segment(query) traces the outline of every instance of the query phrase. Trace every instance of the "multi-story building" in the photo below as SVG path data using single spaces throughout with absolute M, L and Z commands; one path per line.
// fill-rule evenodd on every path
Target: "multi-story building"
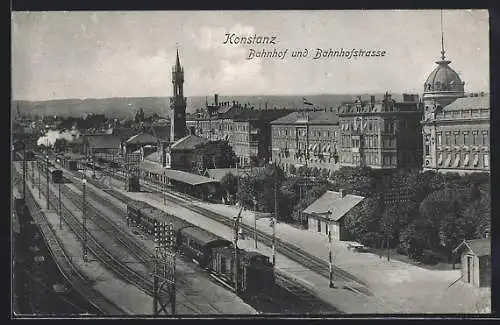
M 417 95 L 403 94 L 402 98 L 395 99 L 387 92 L 381 100 L 371 96 L 369 101 L 364 101 L 359 97 L 352 103 L 344 103 L 339 107 L 340 143 L 340 165 L 345 166 L 370 167 L 376 169 L 383 169 L 413 167 L 419 167 L 421 163 L 421 152 L 422 148 L 421 137 L 421 110 Z
M 448 65 L 452 62 L 445 59 L 445 52 L 443 46 L 441 60 L 436 62 L 438 66 L 433 70 L 425 82 L 423 98 L 425 111 L 422 121 L 423 149 L 423 169 L 444 172 L 457 172 L 461 174 L 473 172 L 490 172 L 489 140 L 490 120 L 490 108 L 489 95 L 483 93 L 466 96 L 464 90 L 464 84 L 457 73 Z
M 239 160 L 240 166 L 248 166 L 253 165 L 258 162 L 268 162 L 271 157 L 271 131 L 270 122 L 291 112 L 293 110 L 279 109 L 274 109 L 258 110 L 248 104 L 242 105 L 236 101 L 219 103 L 217 94 L 216 93 L 214 105 L 206 105 L 205 109 L 196 116 L 194 116 L 186 122 L 189 129 L 195 134 L 201 137 L 211 140 L 227 140 L 229 144 L 233 149 Z
M 339 168 L 338 159 L 338 144 L 340 135 L 338 114 L 336 110 L 331 109 L 327 111 L 306 111 L 294 112 L 271 122 L 272 142 L 272 161 L 283 167 L 285 170 L 289 170 L 290 165 L 297 167 L 305 166 L 310 167 L 316 167 L 320 169 L 326 169 L 330 172 Z
M 271 122 L 286 115 L 290 114 L 291 110 L 281 109 L 268 109 L 266 110 L 255 110 L 245 111 L 238 115 L 233 120 L 233 134 L 229 138 L 229 142 L 239 160 L 241 166 L 248 166 L 261 165 L 261 163 L 266 163 L 270 161 L 272 156 L 271 153 L 272 146 L 271 126 Z

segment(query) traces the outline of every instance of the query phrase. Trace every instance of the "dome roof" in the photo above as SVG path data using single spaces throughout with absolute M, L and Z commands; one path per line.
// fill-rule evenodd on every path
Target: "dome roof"
M 463 91 L 464 81 L 463 83 L 459 76 L 449 65 L 452 61 L 443 60 L 435 62 L 439 65 L 430 73 L 424 85 L 424 92 L 431 91 Z

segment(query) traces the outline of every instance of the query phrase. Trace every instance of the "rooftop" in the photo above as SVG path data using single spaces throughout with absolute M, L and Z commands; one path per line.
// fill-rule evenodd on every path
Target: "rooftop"
M 340 219 L 348 212 L 358 204 L 365 199 L 364 197 L 355 195 L 347 194 L 342 198 L 341 193 L 332 191 L 326 191 L 323 195 L 306 208 L 303 213 L 312 215 L 316 214 L 323 215 L 325 219 L 329 219 L 331 217 L 331 220 L 336 221 Z M 330 211 L 332 216 L 324 215 L 329 211 Z
M 457 99 L 448 105 L 443 108 L 443 111 L 454 111 L 474 109 L 490 109 L 490 98 L 488 93 L 483 96 L 479 96 L 475 97 L 471 96 L 467 97 L 462 97 Z
M 140 133 L 135 135 L 127 139 L 126 143 L 129 144 L 155 144 L 158 142 L 158 139 L 151 134 L 143 132 Z
M 491 255 L 491 239 L 489 238 L 483 238 L 481 239 L 467 240 L 462 242 L 457 248 L 455 248 L 453 252 L 456 252 L 460 250 L 464 247 L 466 247 L 475 255 L 479 257 L 483 256 L 487 256 Z
M 212 183 L 218 183 L 218 181 L 210 178 L 178 170 L 171 169 L 163 167 L 159 164 L 148 160 L 144 160 L 140 162 L 140 168 L 147 171 L 158 174 L 164 175 L 168 178 L 176 181 L 194 186 L 203 184 Z
M 309 124 L 332 124 L 334 125 L 339 123 L 338 115 L 337 112 L 324 111 L 323 111 L 294 112 L 282 117 L 275 120 L 270 123 L 273 124 L 296 124 L 300 123 Z
M 208 142 L 210 141 L 206 139 L 192 134 L 190 134 L 178 140 L 172 144 L 171 149 L 176 150 L 192 150 L 199 146 Z
M 209 177 L 218 181 L 221 181 L 224 176 L 229 173 L 233 174 L 235 176 L 237 175 L 244 176 L 247 174 L 254 174 L 264 170 L 266 168 L 262 167 L 253 167 L 249 168 L 223 168 L 207 169 L 206 173 Z

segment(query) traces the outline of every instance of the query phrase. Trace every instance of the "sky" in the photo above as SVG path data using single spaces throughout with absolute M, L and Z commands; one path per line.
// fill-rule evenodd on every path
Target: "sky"
M 171 69 L 175 62 L 175 55 L 177 46 L 185 73 L 184 92 L 186 96 L 239 95 L 350 94 L 392 92 L 406 92 L 421 93 L 426 78 L 435 67 L 441 51 L 441 10 L 354 10 L 350 11 L 213 11 L 169 12 L 163 11 L 135 12 L 12 12 L 12 92 L 14 100 L 40 100 L 74 98 L 84 98 L 172 96 Z M 465 82 L 466 92 L 489 91 L 489 18 L 487 10 L 443 10 L 443 27 L 446 58 L 452 61 L 451 66 Z M 347 50 L 358 49 L 387 51 L 384 57 L 330 58 L 314 59 L 317 49 Z M 275 44 L 223 44 L 227 33 L 242 36 L 260 36 L 275 37 Z M 284 58 L 248 58 L 250 48 L 259 51 L 288 50 Z M 292 51 L 308 49 L 308 56 L 303 58 L 291 57 Z

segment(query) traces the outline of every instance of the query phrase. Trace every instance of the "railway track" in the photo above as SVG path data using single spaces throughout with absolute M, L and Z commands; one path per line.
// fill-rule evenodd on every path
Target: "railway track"
M 132 269 L 125 263 L 119 260 L 119 258 L 111 253 L 91 234 L 87 230 L 87 246 L 92 254 L 104 265 L 119 277 L 131 284 L 136 286 L 148 295 L 153 295 L 153 283 L 150 276 L 145 277 L 144 275 Z M 63 210 L 62 214 L 66 224 L 81 242 L 83 239 L 83 227 L 79 219 L 64 205 L 62 205 Z M 58 206 L 56 197 L 51 191 L 49 194 L 49 205 L 56 209 Z M 195 307 L 189 305 L 184 302 L 182 304 L 186 309 L 191 311 L 196 314 L 201 313 L 201 311 Z M 45 180 L 43 180 L 42 187 L 43 189 L 46 185 Z M 161 294 L 166 296 L 168 293 L 164 290 Z
M 66 279 L 82 297 L 84 297 L 89 301 L 91 305 L 104 314 L 113 315 L 123 315 L 127 314 L 126 312 L 111 302 L 99 292 L 93 289 L 90 282 L 76 267 L 53 231 L 49 222 L 44 214 L 42 213 L 38 204 L 33 197 L 31 191 L 26 191 L 26 203 L 31 213 L 33 218 L 39 226 L 48 248 L 51 254 L 58 263 L 56 263 L 61 272 Z
M 276 238 L 275 240 L 276 252 L 280 253 L 293 261 L 298 263 L 307 268 L 312 270 L 325 277 L 329 278 L 329 267 L 328 262 L 318 257 L 311 255 L 295 245 L 288 243 Z M 196 205 L 190 202 L 192 200 L 171 192 L 166 193 L 158 190 L 158 185 L 149 183 L 149 184 L 142 180 L 142 186 L 150 190 L 154 191 L 164 199 L 170 200 L 183 207 L 200 214 L 226 226 L 232 228 L 234 223 L 232 219 L 223 215 Z M 365 282 L 342 269 L 333 265 L 333 275 L 338 280 L 358 284 L 354 287 L 350 286 L 350 290 L 369 297 L 374 296 Z M 127 204 L 130 198 L 110 188 L 106 187 L 98 181 L 92 180 L 88 182 Z M 272 236 L 262 231 L 257 231 L 258 236 L 260 241 L 268 246 L 272 246 Z M 243 223 L 239 223 L 245 235 L 250 235 L 254 233 L 254 228 Z M 106 176 L 115 178 L 120 181 L 125 181 L 124 177 L 120 175 L 114 174 L 104 169 Z M 84 173 L 76 172 L 82 177 Z
M 104 231 L 114 238 L 138 260 L 147 267 L 148 273 L 153 272 L 153 267 L 151 262 L 152 250 L 141 243 L 134 237 L 125 231 L 108 217 L 107 217 L 92 205 L 87 202 L 86 206 L 90 219 Z M 178 272 L 176 279 L 178 287 L 177 292 L 183 296 L 185 300 L 189 300 L 189 288 L 191 286 L 183 273 Z M 86 190 L 90 198 L 102 204 L 117 214 L 122 215 L 123 211 L 114 205 L 109 203 L 95 192 L 91 190 Z M 209 308 L 199 312 L 206 314 L 221 314 L 223 312 L 212 304 L 205 301 L 204 305 Z M 72 202 L 81 209 L 83 205 L 83 201 L 77 193 L 73 192 L 70 188 L 65 186 L 66 193 L 77 199 Z M 78 190 L 82 190 L 82 184 L 73 184 Z
M 318 304 L 318 298 L 301 284 L 296 283 L 298 282 L 290 278 L 277 273 L 277 278 L 281 287 L 284 288 L 310 305 L 314 305 Z M 106 204 L 109 202 L 100 195 L 96 193 L 91 189 L 87 189 L 87 192 L 90 197 L 101 204 Z M 143 253 L 147 248 L 144 246 L 139 245 L 138 249 L 135 252 L 138 259 L 142 259 L 144 255 Z M 113 204 L 108 204 L 107 207 L 120 216 L 124 211 Z M 118 192 L 114 193 L 121 198 L 119 199 L 125 203 L 130 199 Z M 104 191 L 109 193 L 111 190 L 102 186 L 99 182 L 94 183 Z M 82 191 L 82 186 L 78 182 L 73 184 L 78 190 Z M 115 231 L 125 233 L 119 226 Z M 131 236 L 127 236 L 127 240 L 136 240 Z M 126 246 L 132 246 L 136 244 L 132 243 Z M 107 221 L 114 225 L 116 224 L 111 221 Z M 181 278 L 182 282 L 182 276 L 177 278 Z M 83 174 L 79 175 L 83 177 Z

